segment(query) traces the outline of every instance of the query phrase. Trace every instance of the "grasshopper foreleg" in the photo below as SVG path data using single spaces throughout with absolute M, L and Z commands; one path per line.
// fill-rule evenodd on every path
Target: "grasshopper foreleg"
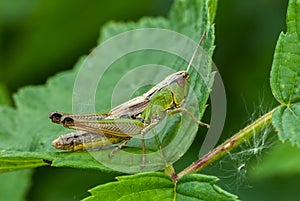
M 210 125 L 202 122 L 197 119 L 194 115 L 190 113 L 187 109 L 183 108 L 174 108 L 176 109 L 167 110 L 168 115 L 169 114 L 173 114 L 183 112 L 189 115 L 194 122 L 202 126 L 207 126 L 205 127 L 210 128 Z

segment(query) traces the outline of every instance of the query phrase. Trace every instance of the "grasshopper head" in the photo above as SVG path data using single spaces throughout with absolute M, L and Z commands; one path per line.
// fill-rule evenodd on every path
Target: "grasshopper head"
M 59 137 L 53 140 L 52 142 L 52 146 L 56 148 L 57 149 L 63 149 L 64 145 L 64 142 L 61 136 L 59 136 Z
M 52 141 L 52 146 L 56 148 L 57 149 L 63 150 L 67 150 L 76 151 L 77 150 L 75 145 L 76 145 L 77 136 L 76 136 L 72 134 L 76 132 L 70 132 L 72 133 L 65 134 L 60 136 Z

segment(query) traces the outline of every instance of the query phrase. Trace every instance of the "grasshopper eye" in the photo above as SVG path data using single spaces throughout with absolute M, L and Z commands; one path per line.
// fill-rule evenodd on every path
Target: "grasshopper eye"
M 55 112 L 51 112 L 53 113 L 50 113 L 49 119 L 50 118 L 52 122 L 56 123 L 60 123 L 61 121 L 62 114 Z
M 184 80 L 189 80 L 190 76 L 189 77 L 189 73 L 188 73 L 184 71 L 183 70 L 182 74 L 181 74 Z
M 186 71 L 183 75 L 183 77 L 187 80 L 191 77 L 189 75 Z

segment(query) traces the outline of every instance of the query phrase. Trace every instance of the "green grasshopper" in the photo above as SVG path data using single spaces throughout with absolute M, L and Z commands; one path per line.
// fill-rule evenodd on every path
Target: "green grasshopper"
M 183 112 L 189 115 L 194 122 L 202 126 L 210 127 L 209 125 L 201 122 L 188 111 L 182 107 L 185 101 L 189 91 L 189 84 L 190 80 L 188 71 L 205 35 L 205 32 L 198 43 L 189 63 L 186 71 L 180 71 L 172 74 L 167 77 L 148 91 L 140 96 L 132 99 L 114 108 L 107 113 L 100 113 L 80 115 L 68 114 L 57 112 L 51 112 L 50 117 L 53 123 L 62 124 L 64 127 L 77 130 L 73 132 L 62 135 L 53 140 L 52 144 L 55 148 L 65 150 L 80 151 L 94 149 L 100 149 L 108 147 L 112 144 L 120 144 L 109 153 L 112 158 L 114 152 L 124 147 L 133 136 L 141 135 L 142 147 L 143 153 L 141 166 L 144 167 L 145 163 L 145 157 L 146 151 L 144 139 L 145 134 L 148 132 L 164 119 L 167 114 L 170 115 Z

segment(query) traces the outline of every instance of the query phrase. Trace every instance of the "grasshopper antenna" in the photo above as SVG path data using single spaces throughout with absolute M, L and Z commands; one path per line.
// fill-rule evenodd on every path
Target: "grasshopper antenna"
M 195 57 L 195 56 L 197 53 L 201 44 L 202 43 L 204 38 L 206 34 L 206 32 L 204 32 L 201 37 L 198 43 L 197 44 L 197 45 L 190 60 L 186 70 L 188 72 Z

